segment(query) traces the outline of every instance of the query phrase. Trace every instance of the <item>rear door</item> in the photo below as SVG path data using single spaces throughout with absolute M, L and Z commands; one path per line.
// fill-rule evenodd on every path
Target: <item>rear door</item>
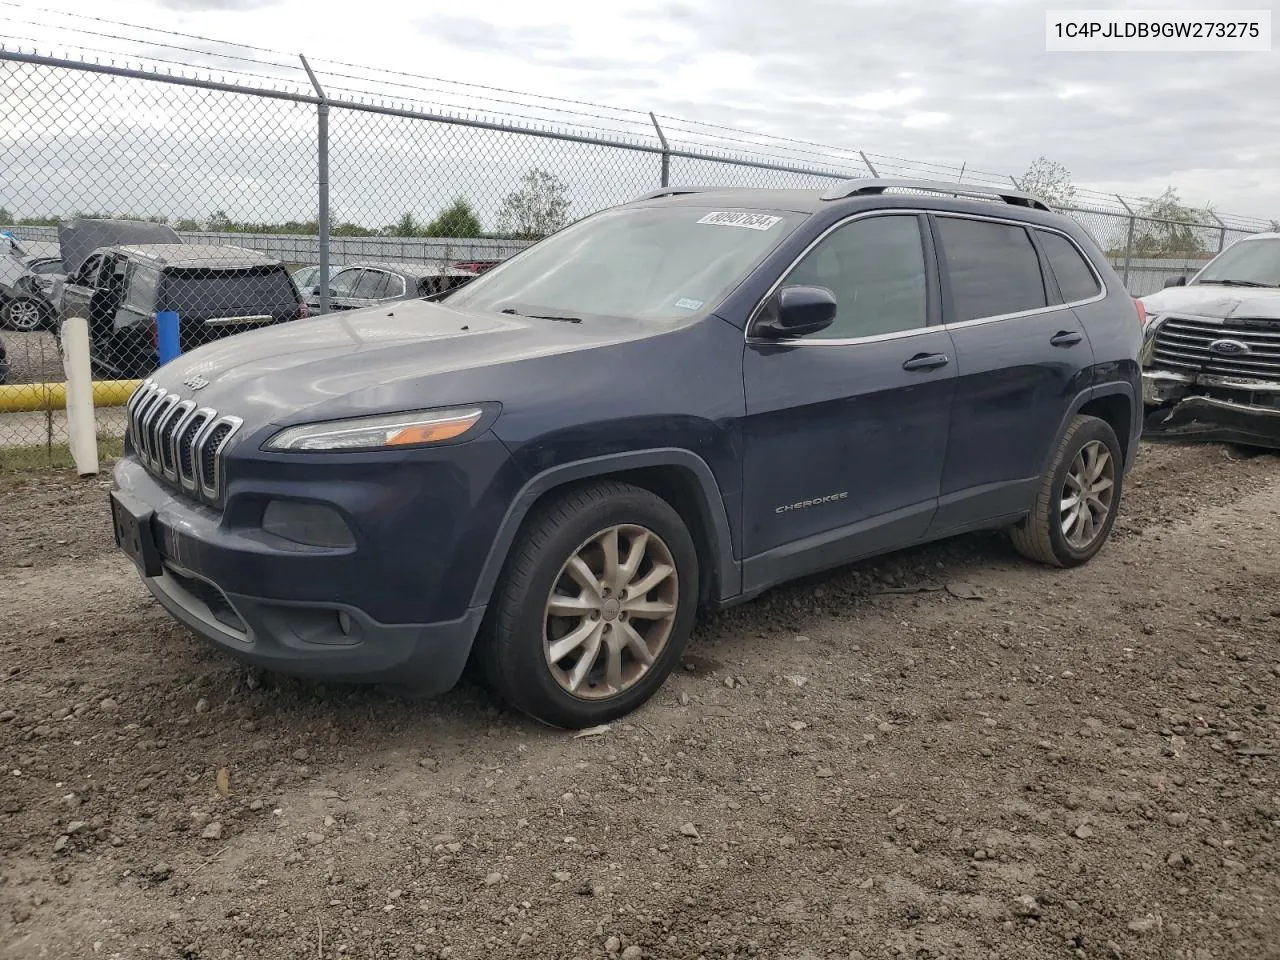
M 834 325 L 813 335 L 787 342 L 748 339 L 743 357 L 746 411 L 743 463 L 743 532 L 745 589 L 751 590 L 844 561 L 909 544 L 923 536 L 936 508 L 956 378 L 950 336 L 941 326 L 935 262 L 923 215 L 900 213 L 865 216 L 846 221 L 817 242 L 782 279 L 780 284 L 821 286 L 833 291 L 839 308 Z
M 941 536 L 1019 514 L 1030 507 L 1050 450 L 1071 403 L 1090 382 L 1094 356 L 1081 322 L 1059 294 L 1031 228 L 1014 221 L 939 213 L 930 215 L 941 263 L 944 316 L 955 347 L 957 380 L 949 447 L 943 469 L 938 512 L 930 533 Z

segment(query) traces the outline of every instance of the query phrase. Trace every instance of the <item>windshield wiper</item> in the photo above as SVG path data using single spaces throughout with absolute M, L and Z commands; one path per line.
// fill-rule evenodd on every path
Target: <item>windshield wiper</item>
M 525 316 L 534 319 L 542 319 L 554 321 L 574 323 L 582 323 L 581 318 L 569 316 L 551 315 L 522 314 L 513 308 L 503 308 L 500 313 L 512 315 Z
M 1278 285 L 1246 280 L 1232 279 L 1209 279 L 1198 281 L 1199 284 L 1206 285 L 1216 285 L 1233 286 L 1257 288 L 1273 288 Z

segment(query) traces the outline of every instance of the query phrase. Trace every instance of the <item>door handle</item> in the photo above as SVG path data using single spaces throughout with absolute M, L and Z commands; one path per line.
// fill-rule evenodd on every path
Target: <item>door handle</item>
M 922 353 L 914 356 L 903 363 L 902 368 L 907 371 L 914 371 L 931 370 L 944 366 L 949 363 L 949 357 L 945 354 L 926 354 Z
M 1082 341 L 1083 337 L 1081 333 L 1077 331 L 1060 331 L 1049 340 L 1050 344 L 1056 347 L 1067 347 L 1075 345 Z

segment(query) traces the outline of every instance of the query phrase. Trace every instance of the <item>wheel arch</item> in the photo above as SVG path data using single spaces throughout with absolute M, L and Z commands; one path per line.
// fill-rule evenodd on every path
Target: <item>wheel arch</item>
M 1108 423 L 1114 431 L 1121 446 L 1126 471 L 1132 464 L 1137 451 L 1137 436 L 1134 425 L 1139 407 L 1133 386 L 1127 382 L 1119 381 L 1091 386 L 1081 391 L 1070 405 L 1057 431 L 1041 466 L 1041 474 L 1049 467 L 1062 440 L 1075 417 L 1082 414 L 1098 417 Z
M 627 482 L 646 489 L 665 500 L 678 512 L 688 528 L 698 553 L 701 587 L 700 605 L 725 600 L 741 593 L 741 567 L 734 555 L 728 514 L 714 475 L 705 461 L 693 453 L 676 447 L 608 455 L 556 466 L 532 477 L 514 498 L 503 519 L 487 557 L 470 602 L 471 607 L 487 605 L 514 541 L 527 518 L 536 505 L 573 487 L 604 480 Z

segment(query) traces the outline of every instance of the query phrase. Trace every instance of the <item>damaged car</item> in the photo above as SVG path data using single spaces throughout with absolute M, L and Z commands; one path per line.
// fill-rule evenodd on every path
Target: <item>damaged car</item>
M 1142 359 L 1145 416 L 1144 435 L 1154 438 L 1218 441 L 1280 450 L 1280 233 L 1262 233 L 1237 241 L 1204 266 L 1189 282 L 1180 277 L 1169 280 L 1163 290 L 1140 300 L 1146 313 Z
M 28 332 L 54 327 L 57 313 L 51 297 L 57 281 L 66 278 L 61 259 L 56 256 L 0 254 L 0 326 L 19 332 Z

